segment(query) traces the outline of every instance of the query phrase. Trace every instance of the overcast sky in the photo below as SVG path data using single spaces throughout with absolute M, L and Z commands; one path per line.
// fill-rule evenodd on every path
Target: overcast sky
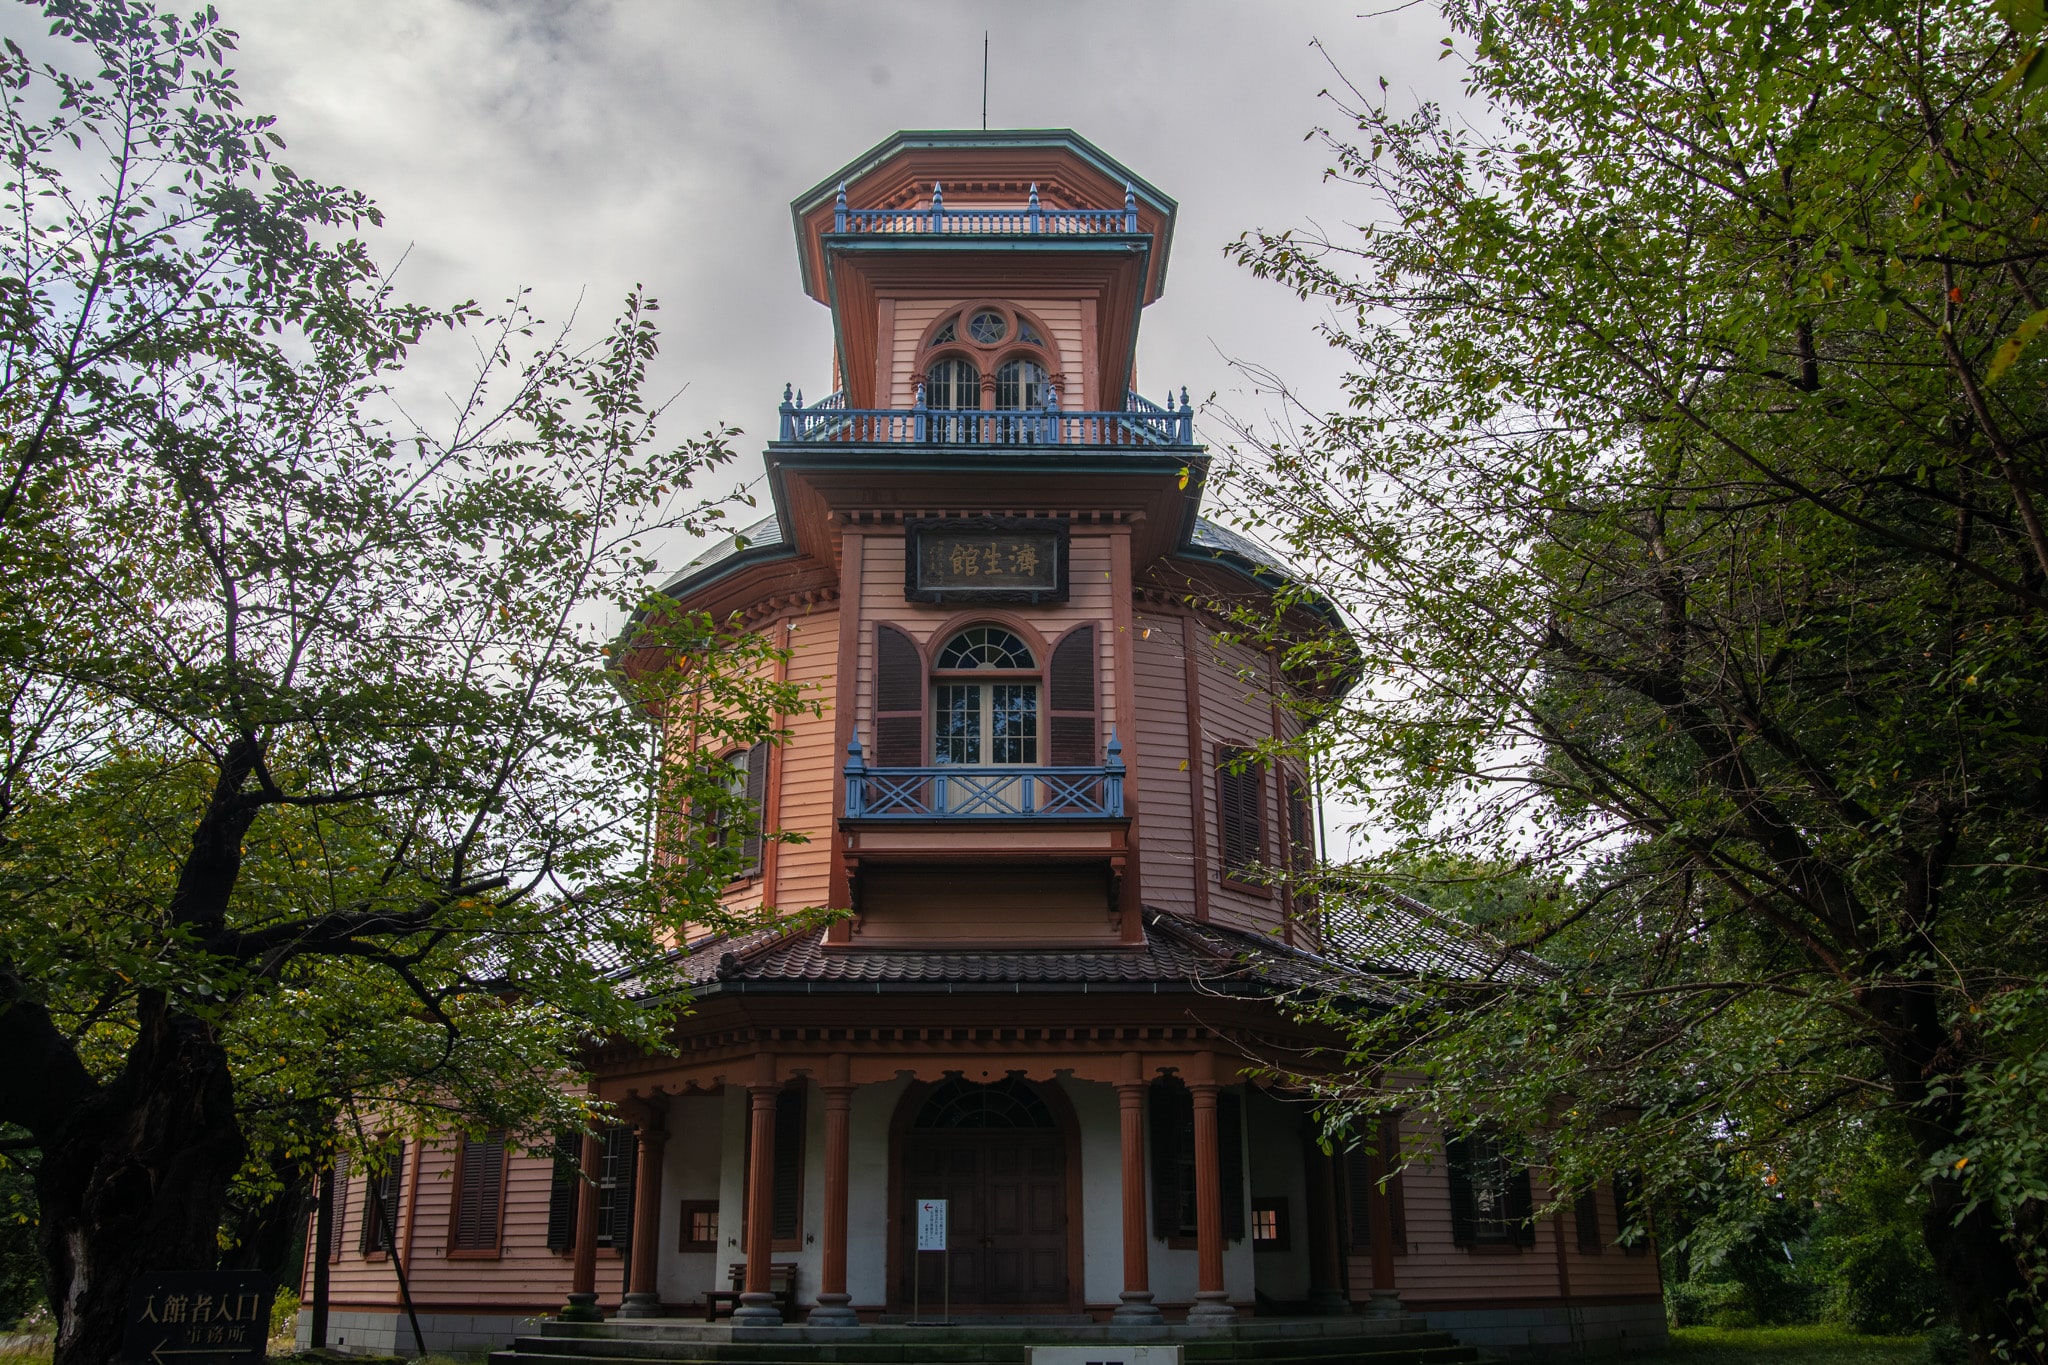
M 881 3 L 663 2 L 491 4 L 427 0 L 351 0 L 347 3 L 218 0 L 224 21 L 242 36 L 236 66 L 249 110 L 276 113 L 294 170 L 369 192 L 386 211 L 385 256 L 411 248 L 400 279 L 414 296 L 447 303 L 470 296 L 489 306 L 523 284 L 553 317 L 576 305 L 593 331 L 637 281 L 662 301 L 664 388 L 682 388 L 670 429 L 678 435 L 723 419 L 745 429 L 743 471 L 751 478 L 786 380 L 815 398 L 830 387 L 828 314 L 801 292 L 787 204 L 798 193 L 899 128 L 976 127 L 981 121 L 982 32 L 990 34 L 989 127 L 1073 127 L 1180 202 L 1165 297 L 1147 311 L 1140 339 L 1140 385 L 1154 398 L 1185 383 L 1196 397 L 1235 386 L 1226 356 L 1258 361 L 1314 394 L 1331 394 L 1336 362 L 1311 333 L 1318 313 L 1224 261 L 1222 247 L 1244 229 L 1361 217 L 1356 191 L 1323 186 L 1324 151 L 1303 136 L 1337 114 L 1317 93 L 1335 77 L 1314 39 L 1362 86 L 1381 76 L 1422 98 L 1451 97 L 1453 68 L 1436 60 L 1442 26 L 1428 7 L 1360 18 L 1358 3 Z
M 411 297 L 445 304 L 472 297 L 489 308 L 522 286 L 552 318 L 580 304 L 586 333 L 596 334 L 629 287 L 642 283 L 663 305 L 662 390 L 680 389 L 667 429 L 678 436 L 724 421 L 744 429 L 739 475 L 755 479 L 785 381 L 818 397 L 831 383 L 829 316 L 801 292 L 788 206 L 792 198 L 897 129 L 973 128 L 981 123 L 983 31 L 989 34 L 988 127 L 1073 127 L 1180 203 L 1165 296 L 1146 311 L 1139 343 L 1140 388 L 1155 399 L 1182 385 L 1252 416 L 1264 405 L 1229 368 L 1234 357 L 1268 368 L 1319 403 L 1335 402 L 1338 361 L 1313 335 L 1319 312 L 1225 261 L 1222 247 L 1246 229 L 1355 222 L 1371 212 L 1355 190 L 1322 183 L 1327 154 L 1305 135 L 1339 115 L 1317 92 L 1337 81 L 1332 62 L 1364 89 L 1386 76 L 1397 98 L 1456 101 L 1455 66 L 1437 61 L 1444 29 L 1428 4 L 1360 17 L 1380 5 L 1309 0 L 878 3 L 873 0 L 579 0 L 573 3 L 459 3 L 455 0 L 215 0 L 241 41 L 235 64 L 248 110 L 276 114 L 294 171 L 370 193 L 388 216 L 378 247 Z M 24 5 L 11 15 L 33 47 L 42 22 Z M 694 551 L 669 546 L 666 567 Z

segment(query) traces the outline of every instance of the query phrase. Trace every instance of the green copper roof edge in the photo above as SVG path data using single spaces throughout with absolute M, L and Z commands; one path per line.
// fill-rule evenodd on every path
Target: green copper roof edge
M 804 215 L 835 196 L 839 184 L 855 180 L 900 151 L 929 147 L 1065 147 L 1116 181 L 1129 184 L 1135 193 L 1164 216 L 1158 292 L 1163 295 L 1173 233 L 1177 224 L 1177 202 L 1072 129 L 1011 129 L 1003 130 L 901 130 L 890 135 L 791 201 L 791 219 L 799 252 L 800 280 L 806 294 L 814 290 L 810 262 L 804 248 Z M 1101 205 L 1111 209 L 1122 205 Z

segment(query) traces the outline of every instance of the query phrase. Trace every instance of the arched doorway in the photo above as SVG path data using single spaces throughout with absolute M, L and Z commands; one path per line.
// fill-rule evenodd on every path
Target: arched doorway
M 1062 1099 L 1016 1076 L 982 1085 L 951 1076 L 935 1085 L 912 1088 L 899 1111 L 898 1249 L 895 1280 L 899 1304 L 911 1303 L 914 1248 L 913 1212 L 919 1199 L 942 1198 L 949 1201 L 948 1251 L 944 1259 L 954 1307 L 1059 1307 L 1071 1304 L 1071 1176 L 1076 1174 L 1069 1153 L 1072 1119 Z M 922 1292 L 926 1306 L 935 1305 L 945 1292 L 937 1253 L 925 1253 Z

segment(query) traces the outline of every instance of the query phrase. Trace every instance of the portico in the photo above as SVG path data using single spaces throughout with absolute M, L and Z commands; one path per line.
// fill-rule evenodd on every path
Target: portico
M 1177 1319 L 1225 1324 L 1260 1300 L 1343 1312 L 1349 1305 L 1334 1199 L 1342 1175 L 1311 1140 L 1305 1106 L 1246 1082 L 1251 1046 L 1302 1049 L 1316 1040 L 1274 1037 L 1270 971 L 1303 968 L 1279 955 L 1260 974 L 1232 955 L 1258 946 L 1212 930 L 1153 948 L 1006 954 L 993 968 L 1039 978 L 988 981 L 989 966 L 949 971 L 963 955 L 895 953 L 898 981 L 820 979 L 823 950 L 798 933 L 721 955 L 666 1059 L 619 1052 L 599 1059 L 599 1093 L 631 1121 L 638 1139 L 625 1317 L 683 1311 L 744 1267 L 736 1325 L 780 1325 L 773 1266 L 793 1263 L 802 1320 L 812 1326 L 844 1326 L 912 1309 L 911 1208 L 920 1197 L 950 1200 L 952 1245 L 920 1268 L 930 1298 L 967 1314 L 1091 1314 L 1134 1325 Z M 573 1293 L 594 1293 L 599 1256 L 595 1237 L 582 1237 L 574 1254 Z M 600 1197 L 604 1144 L 587 1141 L 582 1222 Z M 1284 1248 L 1257 1245 L 1253 1205 L 1292 1226 Z M 683 1219 L 715 1201 L 715 1246 L 690 1241 Z

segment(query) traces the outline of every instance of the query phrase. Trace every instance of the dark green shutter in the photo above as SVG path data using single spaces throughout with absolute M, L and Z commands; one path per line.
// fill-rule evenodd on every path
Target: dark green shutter
M 1579 1194 L 1574 1201 L 1574 1212 L 1577 1248 L 1580 1252 L 1589 1254 L 1601 1252 L 1603 1244 L 1600 1226 L 1598 1196 L 1596 1187 Z
M 618 1124 L 605 1131 L 599 1198 L 597 1246 L 623 1248 L 630 1245 L 638 1143 L 636 1135 L 630 1127 Z
M 1149 1120 L 1152 1163 L 1154 1236 L 1164 1239 L 1195 1235 L 1193 1182 L 1194 1146 L 1192 1096 L 1185 1086 L 1175 1081 L 1159 1081 L 1149 1088 Z
M 774 1121 L 772 1238 L 781 1241 L 795 1240 L 801 1232 L 801 1185 L 805 1115 L 805 1090 L 801 1084 L 782 1089 L 777 1095 Z
M 547 1245 L 550 1251 L 560 1253 L 573 1250 L 577 1220 L 578 1193 L 581 1185 L 580 1166 L 582 1135 L 572 1130 L 556 1135 L 553 1156 L 547 1226 Z
M 1453 1244 L 1459 1247 L 1469 1247 L 1475 1244 L 1475 1217 L 1469 1144 L 1465 1138 L 1446 1138 L 1445 1144 L 1446 1166 L 1449 1189 Z
M 1506 1168 L 1507 1155 L 1503 1152 L 1501 1162 L 1505 1188 L 1504 1210 L 1509 1236 L 1513 1243 L 1525 1247 L 1534 1247 L 1536 1240 L 1536 1231 L 1533 1213 L 1533 1197 L 1531 1177 L 1527 1166 L 1518 1166 L 1511 1169 Z
M 1226 1241 L 1242 1240 L 1246 1235 L 1244 1150 L 1242 1097 L 1234 1090 L 1221 1090 L 1217 1098 L 1218 1150 L 1223 1232 Z
M 743 816 L 741 851 L 744 864 L 740 875 L 750 875 L 759 872 L 762 850 L 768 761 L 771 747 L 765 742 L 755 744 L 747 753 L 745 785 L 746 810 Z
M 366 1177 L 358 1252 L 392 1251 L 391 1235 L 395 1230 L 399 1212 L 405 1145 L 402 1141 L 384 1172 Z

